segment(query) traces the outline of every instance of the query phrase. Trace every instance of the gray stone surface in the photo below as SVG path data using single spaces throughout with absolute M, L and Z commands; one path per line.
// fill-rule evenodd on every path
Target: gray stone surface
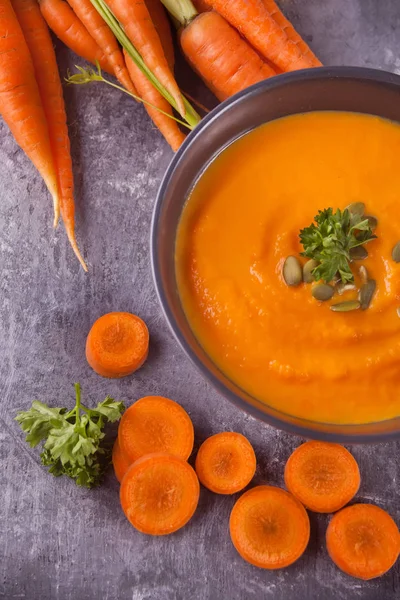
M 119 508 L 117 483 L 111 473 L 102 487 L 92 491 L 80 490 L 67 479 L 52 479 L 39 464 L 38 452 L 29 450 L 13 418 L 17 409 L 26 408 L 34 397 L 55 405 L 73 402 L 73 381 L 81 381 L 87 403 L 94 403 L 108 393 L 129 403 L 146 394 L 157 393 L 177 399 L 189 412 L 196 428 L 196 448 L 205 437 L 220 430 L 239 430 L 249 437 L 257 451 L 258 467 L 255 481 L 283 485 L 283 464 L 300 440 L 267 427 L 239 411 L 216 393 L 195 371 L 176 344 L 162 318 L 151 279 L 148 242 L 151 213 L 159 183 L 172 154 L 141 108 L 115 91 L 100 85 L 66 90 L 76 181 L 78 236 L 90 264 L 90 273 L 85 275 L 73 257 L 61 228 L 54 234 L 51 228 L 51 207 L 42 182 L 5 127 L 0 122 L 0 239 L 1 251 L 0 386 L 0 490 L 0 598 L 38 600 L 242 600 L 262 598 L 308 600 L 393 600 L 400 597 L 400 564 L 379 580 L 363 583 L 340 573 L 327 557 L 323 537 L 329 517 L 311 515 L 312 531 L 309 548 L 296 565 L 279 572 L 264 572 L 244 563 L 231 545 L 227 528 L 229 513 L 236 498 L 219 497 L 202 489 L 199 509 L 189 525 L 173 536 L 160 539 L 142 536 L 129 525 Z M 400 2 L 393 0 L 282 0 L 283 7 L 326 64 L 366 65 L 400 72 Z M 86 366 L 83 342 L 92 321 L 109 310 L 128 310 L 139 314 L 148 322 L 152 339 L 149 360 L 136 376 L 118 381 L 102 380 Z M 398 482 L 400 473 L 399 444 L 351 448 L 360 464 L 363 480 L 357 499 L 376 502 L 400 521 Z M 62 73 L 78 60 L 57 44 Z M 185 79 L 185 87 L 200 90 L 202 86 Z

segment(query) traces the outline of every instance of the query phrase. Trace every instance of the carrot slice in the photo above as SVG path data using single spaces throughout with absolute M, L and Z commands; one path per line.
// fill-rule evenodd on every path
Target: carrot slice
M 130 467 L 131 463 L 125 456 L 122 452 L 119 444 L 118 437 L 114 444 L 112 454 L 112 461 L 116 478 L 121 483 L 124 476 Z
M 195 467 L 200 482 L 211 491 L 221 494 L 233 494 L 241 490 L 249 484 L 255 473 L 256 467 L 256 456 L 250 443 L 241 433 L 229 432 L 222 432 L 208 438 L 201 446 L 197 455 Z
M 358 491 L 360 483 L 360 475 L 357 463 L 352 455 L 342 446 L 338 444 L 311 441 L 303 444 L 294 451 L 287 462 L 285 469 L 285 483 L 288 490 L 310 510 L 321 513 L 335 512 L 347 504 Z
M 235 504 L 231 513 L 230 522 L 230 533 L 233 544 L 244 560 L 256 566 L 267 569 L 276 569 L 285 567 L 296 561 L 304 552 L 308 544 L 310 533 L 310 525 L 308 515 L 302 504 L 289 493 L 279 488 L 270 486 L 258 486 L 244 493 Z
M 339 569 L 352 576 L 360 579 L 367 580 L 381 576 L 393 566 L 399 556 L 400 548 L 400 535 L 397 525 L 388 513 L 375 505 L 365 504 L 356 504 L 345 508 L 334 515 L 329 524 L 326 535 L 327 549 L 330 556 Z
M 102 316 L 94 323 L 88 335 L 86 345 L 86 359 L 95 372 L 104 377 L 113 378 L 119 378 L 131 374 L 142 366 L 148 356 L 149 340 L 149 333 L 146 325 L 138 316 L 125 312 L 112 312 Z
M 119 425 L 118 436 L 121 449 L 126 458 L 132 462 L 147 454 L 160 452 L 172 454 L 184 460 L 188 459 L 193 449 L 194 437 L 194 431 L 192 422 L 186 411 L 178 404 L 172 400 L 159 396 L 148 396 L 139 400 L 124 412 Z
M 130 523 L 141 532 L 152 535 L 164 535 L 172 533 L 183 527 L 191 518 L 196 510 L 199 498 L 199 483 L 195 471 L 187 462 L 173 455 L 159 453 L 145 456 L 140 459 L 133 464 L 123 479 L 120 490 L 120 499 L 123 510 Z

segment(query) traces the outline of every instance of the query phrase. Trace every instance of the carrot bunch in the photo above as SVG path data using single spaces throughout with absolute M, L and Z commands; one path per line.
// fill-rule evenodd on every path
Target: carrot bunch
M 179 25 L 178 35 L 181 48 L 188 61 L 219 100 L 223 100 L 253 84 L 285 71 L 317 66 L 321 64 L 304 41 L 281 12 L 273 0 L 195 0 L 195 6 L 188 0 L 0 0 L 0 113 L 10 128 L 16 140 L 40 172 L 53 198 L 55 226 L 61 213 L 70 243 L 83 268 L 87 269 L 75 239 L 75 213 L 72 165 L 62 88 L 48 27 L 78 55 L 98 66 L 97 72 L 79 67 L 79 73 L 69 76 L 68 82 L 78 84 L 101 80 L 125 92 L 144 104 L 149 116 L 175 152 L 187 136 L 181 127 L 191 130 L 198 124 L 200 117 L 178 86 L 174 74 L 175 59 L 172 32 L 165 8 Z M 118 84 L 104 78 L 101 69 L 116 77 Z
M 54 210 L 54 225 L 56 226 L 61 212 L 70 243 L 83 268 L 87 269 L 76 242 L 75 227 L 72 165 L 63 94 L 53 47 L 49 31 L 35 0 L 0 0 L 0 113 L 10 129 L 16 141 L 35 165 L 45 182 L 53 198 Z
M 211 0 L 168 0 L 39 0 L 42 12 L 53 31 L 74 51 L 91 62 L 114 74 L 124 89 L 143 102 L 149 115 L 174 150 L 178 149 L 186 136 L 177 125 L 183 121 L 174 117 L 174 108 L 184 120 L 183 124 L 190 129 L 197 123 L 197 114 L 192 121 L 188 119 L 188 102 L 181 92 L 174 78 L 174 51 L 171 30 L 163 4 L 179 26 L 178 36 L 181 48 L 188 61 L 219 100 L 223 100 L 253 84 L 285 71 L 320 66 L 320 62 L 283 14 L 273 0 L 232 0 L 230 2 Z M 97 74 L 86 72 L 69 77 L 69 83 L 86 83 L 90 81 L 108 81 Z

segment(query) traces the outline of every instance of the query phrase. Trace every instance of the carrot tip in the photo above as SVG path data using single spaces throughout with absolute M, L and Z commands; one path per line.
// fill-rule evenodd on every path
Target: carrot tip
M 88 273 L 88 268 L 83 258 L 79 249 L 76 241 L 74 235 L 67 231 L 67 235 L 71 246 L 84 271 Z

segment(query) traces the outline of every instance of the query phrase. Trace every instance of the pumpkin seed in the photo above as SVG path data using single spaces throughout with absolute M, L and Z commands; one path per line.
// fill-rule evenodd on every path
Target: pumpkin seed
M 368 256 L 368 251 L 362 246 L 357 246 L 355 247 L 350 249 L 350 256 L 351 260 L 363 260 L 367 258 Z M 399 263 L 400 261 L 400 256 L 399 258 Z
M 289 256 L 285 261 L 282 272 L 285 283 L 289 286 L 298 286 L 302 282 L 303 278 L 303 274 L 302 267 L 299 260 L 294 256 Z
M 336 290 L 339 295 L 342 295 L 344 292 L 349 291 L 353 291 L 357 289 L 356 285 L 354 284 L 345 284 L 342 282 L 336 286 Z
M 394 247 L 392 251 L 392 258 L 396 263 L 400 263 L 400 242 L 398 242 Z
M 359 298 L 361 310 L 367 310 L 370 305 L 376 290 L 376 281 L 370 278 L 361 288 L 359 294 Z
M 400 318 L 400 307 L 398 308 L 397 309 L 397 314 Z
M 313 286 L 312 290 L 312 294 L 315 299 L 322 302 L 330 300 L 333 297 L 334 293 L 334 289 L 331 285 L 321 283 L 314 286 Z
M 361 306 L 359 301 L 344 301 L 346 302 L 342 302 L 335 304 L 331 305 L 331 310 L 335 312 L 347 312 L 351 311 L 358 310 Z
M 363 265 L 359 268 L 359 272 L 361 280 L 363 284 L 367 283 L 368 279 L 369 279 L 368 272 L 367 268 Z
M 303 279 L 305 283 L 311 283 L 314 281 L 314 277 L 312 273 L 313 270 L 319 265 L 318 261 L 312 259 L 308 261 L 304 264 L 303 271 Z
M 378 221 L 376 217 L 369 215 L 364 218 L 368 220 L 369 226 L 372 231 L 376 229 L 378 225 Z
M 362 202 L 356 202 L 352 203 L 346 207 L 348 211 L 349 211 L 351 215 L 363 216 L 365 211 L 365 204 Z

